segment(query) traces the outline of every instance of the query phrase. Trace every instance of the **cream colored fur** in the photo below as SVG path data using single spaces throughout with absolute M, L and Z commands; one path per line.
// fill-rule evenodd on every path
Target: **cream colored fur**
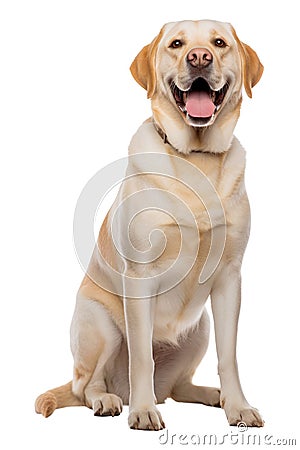
M 73 383 L 48 391 L 36 400 L 36 411 L 47 417 L 56 408 L 73 405 L 85 405 L 93 409 L 95 415 L 116 415 L 121 413 L 123 404 L 129 404 L 129 424 L 131 428 L 158 430 L 165 426 L 156 404 L 170 397 L 178 401 L 201 403 L 224 408 L 229 424 L 235 425 L 242 421 L 249 426 L 262 426 L 263 422 L 258 411 L 247 402 L 241 388 L 236 359 L 236 341 L 241 292 L 241 264 L 249 233 L 250 219 L 249 206 L 244 184 L 245 152 L 232 133 L 239 116 L 243 84 L 248 95 L 262 74 L 262 66 L 255 52 L 240 41 L 231 25 L 214 21 L 185 21 L 165 25 L 155 39 L 141 51 L 131 66 L 132 75 L 147 91 L 152 104 L 153 118 L 143 123 L 134 136 L 129 147 L 129 155 L 153 153 L 166 155 L 166 170 L 171 171 L 172 179 L 147 173 L 147 160 L 139 159 L 137 170 L 141 175 L 124 181 L 117 197 L 100 230 L 98 244 L 105 259 L 124 275 L 123 295 L 118 295 L 101 288 L 101 279 L 110 275 L 94 255 L 88 271 L 79 290 L 71 330 L 71 346 L 74 359 Z M 148 237 L 153 229 L 163 230 L 167 243 L 166 247 L 159 259 L 145 265 L 128 261 L 115 251 L 114 245 L 118 245 L 126 254 L 126 241 L 122 238 L 127 225 L 126 212 L 118 218 L 115 226 L 118 243 L 112 239 L 111 227 L 115 212 L 122 201 L 135 192 L 154 188 L 170 191 L 186 204 L 196 219 L 196 227 L 200 237 L 200 246 L 195 263 L 188 274 L 172 288 L 164 292 L 157 286 L 155 275 L 175 260 L 180 247 L 180 232 L 161 211 L 146 211 L 136 217 L 130 229 L 130 237 L 136 248 L 143 252 L 149 245 Z M 190 49 L 208 48 L 214 57 L 210 73 L 210 83 L 216 91 L 229 79 L 229 86 L 224 102 L 207 127 L 192 126 L 176 104 L 169 87 L 170 78 L 184 88 L 190 79 L 185 56 Z M 207 349 L 209 333 L 209 319 L 204 305 L 210 296 L 212 301 L 221 388 L 193 386 L 192 377 Z M 226 225 L 216 214 L 218 225 L 212 230 L 209 211 L 217 207 L 209 192 L 203 193 L 206 200 L 205 206 L 180 181 L 185 160 L 191 163 L 206 176 L 215 189 L 222 204 Z M 199 283 L 199 276 L 209 253 L 212 234 L 218 228 L 225 230 L 226 240 L 221 259 L 216 269 L 204 283 Z M 190 264 L 189 258 L 198 243 L 191 233 L 189 241 L 180 254 L 182 268 Z M 142 277 L 145 273 L 154 275 L 140 293 L 139 283 L 130 282 L 128 277 Z M 185 41 L 182 47 L 172 51 L 169 44 L 176 39 Z M 215 47 L 214 41 L 221 37 L 227 44 L 226 48 Z M 161 244 L 158 234 L 152 242 L 153 253 Z M 181 217 L 182 224 L 188 231 L 192 227 L 187 217 Z M 159 134 L 157 128 L 168 138 L 166 144 Z M 170 208 L 178 208 L 170 196 Z M 191 182 L 198 183 L 196 176 Z

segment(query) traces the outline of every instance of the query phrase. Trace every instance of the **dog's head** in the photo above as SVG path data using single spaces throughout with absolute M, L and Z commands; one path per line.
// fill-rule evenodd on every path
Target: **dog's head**
M 252 88 L 259 80 L 263 71 L 263 67 L 254 51 L 247 45 L 241 42 L 230 24 L 206 20 L 202 21 L 187 21 L 166 24 L 155 39 L 138 54 L 131 66 L 131 71 L 136 81 L 148 91 L 148 97 L 152 99 L 152 107 L 155 120 L 168 136 L 168 140 L 177 148 L 186 153 L 191 150 L 198 150 L 220 152 L 228 149 L 234 127 L 238 118 L 241 101 L 241 93 L 243 83 L 248 97 L 252 96 Z M 183 130 L 180 137 L 177 131 Z

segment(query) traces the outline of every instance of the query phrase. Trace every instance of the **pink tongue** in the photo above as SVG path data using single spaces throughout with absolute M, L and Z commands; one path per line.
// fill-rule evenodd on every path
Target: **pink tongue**
M 215 106 L 210 97 L 208 93 L 204 91 L 194 91 L 189 94 L 187 98 L 186 105 L 186 109 L 188 114 L 193 117 L 199 117 L 204 118 L 212 116 L 215 110 Z

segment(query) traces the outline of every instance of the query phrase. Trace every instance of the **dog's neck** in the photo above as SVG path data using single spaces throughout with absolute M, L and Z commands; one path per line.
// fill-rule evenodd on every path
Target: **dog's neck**
M 241 102 L 241 97 L 235 105 L 226 105 L 224 109 L 211 126 L 205 127 L 196 127 L 188 126 L 175 108 L 171 109 L 169 104 L 162 102 L 160 97 L 159 103 L 154 96 L 152 102 L 153 120 L 157 131 L 165 143 L 169 144 L 176 150 L 184 154 L 197 151 L 213 153 L 224 153 L 229 149 L 233 138 L 233 132 L 239 117 Z

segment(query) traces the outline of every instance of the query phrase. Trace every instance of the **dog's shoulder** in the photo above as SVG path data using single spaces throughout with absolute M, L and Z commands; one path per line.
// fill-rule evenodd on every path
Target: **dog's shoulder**
M 226 155 L 226 159 L 224 161 L 222 169 L 222 176 L 220 176 L 218 189 L 219 189 L 225 207 L 231 205 L 237 205 L 237 204 L 241 198 L 246 196 L 245 182 L 244 178 L 246 162 L 246 152 L 236 137 L 234 137 L 230 148 Z

